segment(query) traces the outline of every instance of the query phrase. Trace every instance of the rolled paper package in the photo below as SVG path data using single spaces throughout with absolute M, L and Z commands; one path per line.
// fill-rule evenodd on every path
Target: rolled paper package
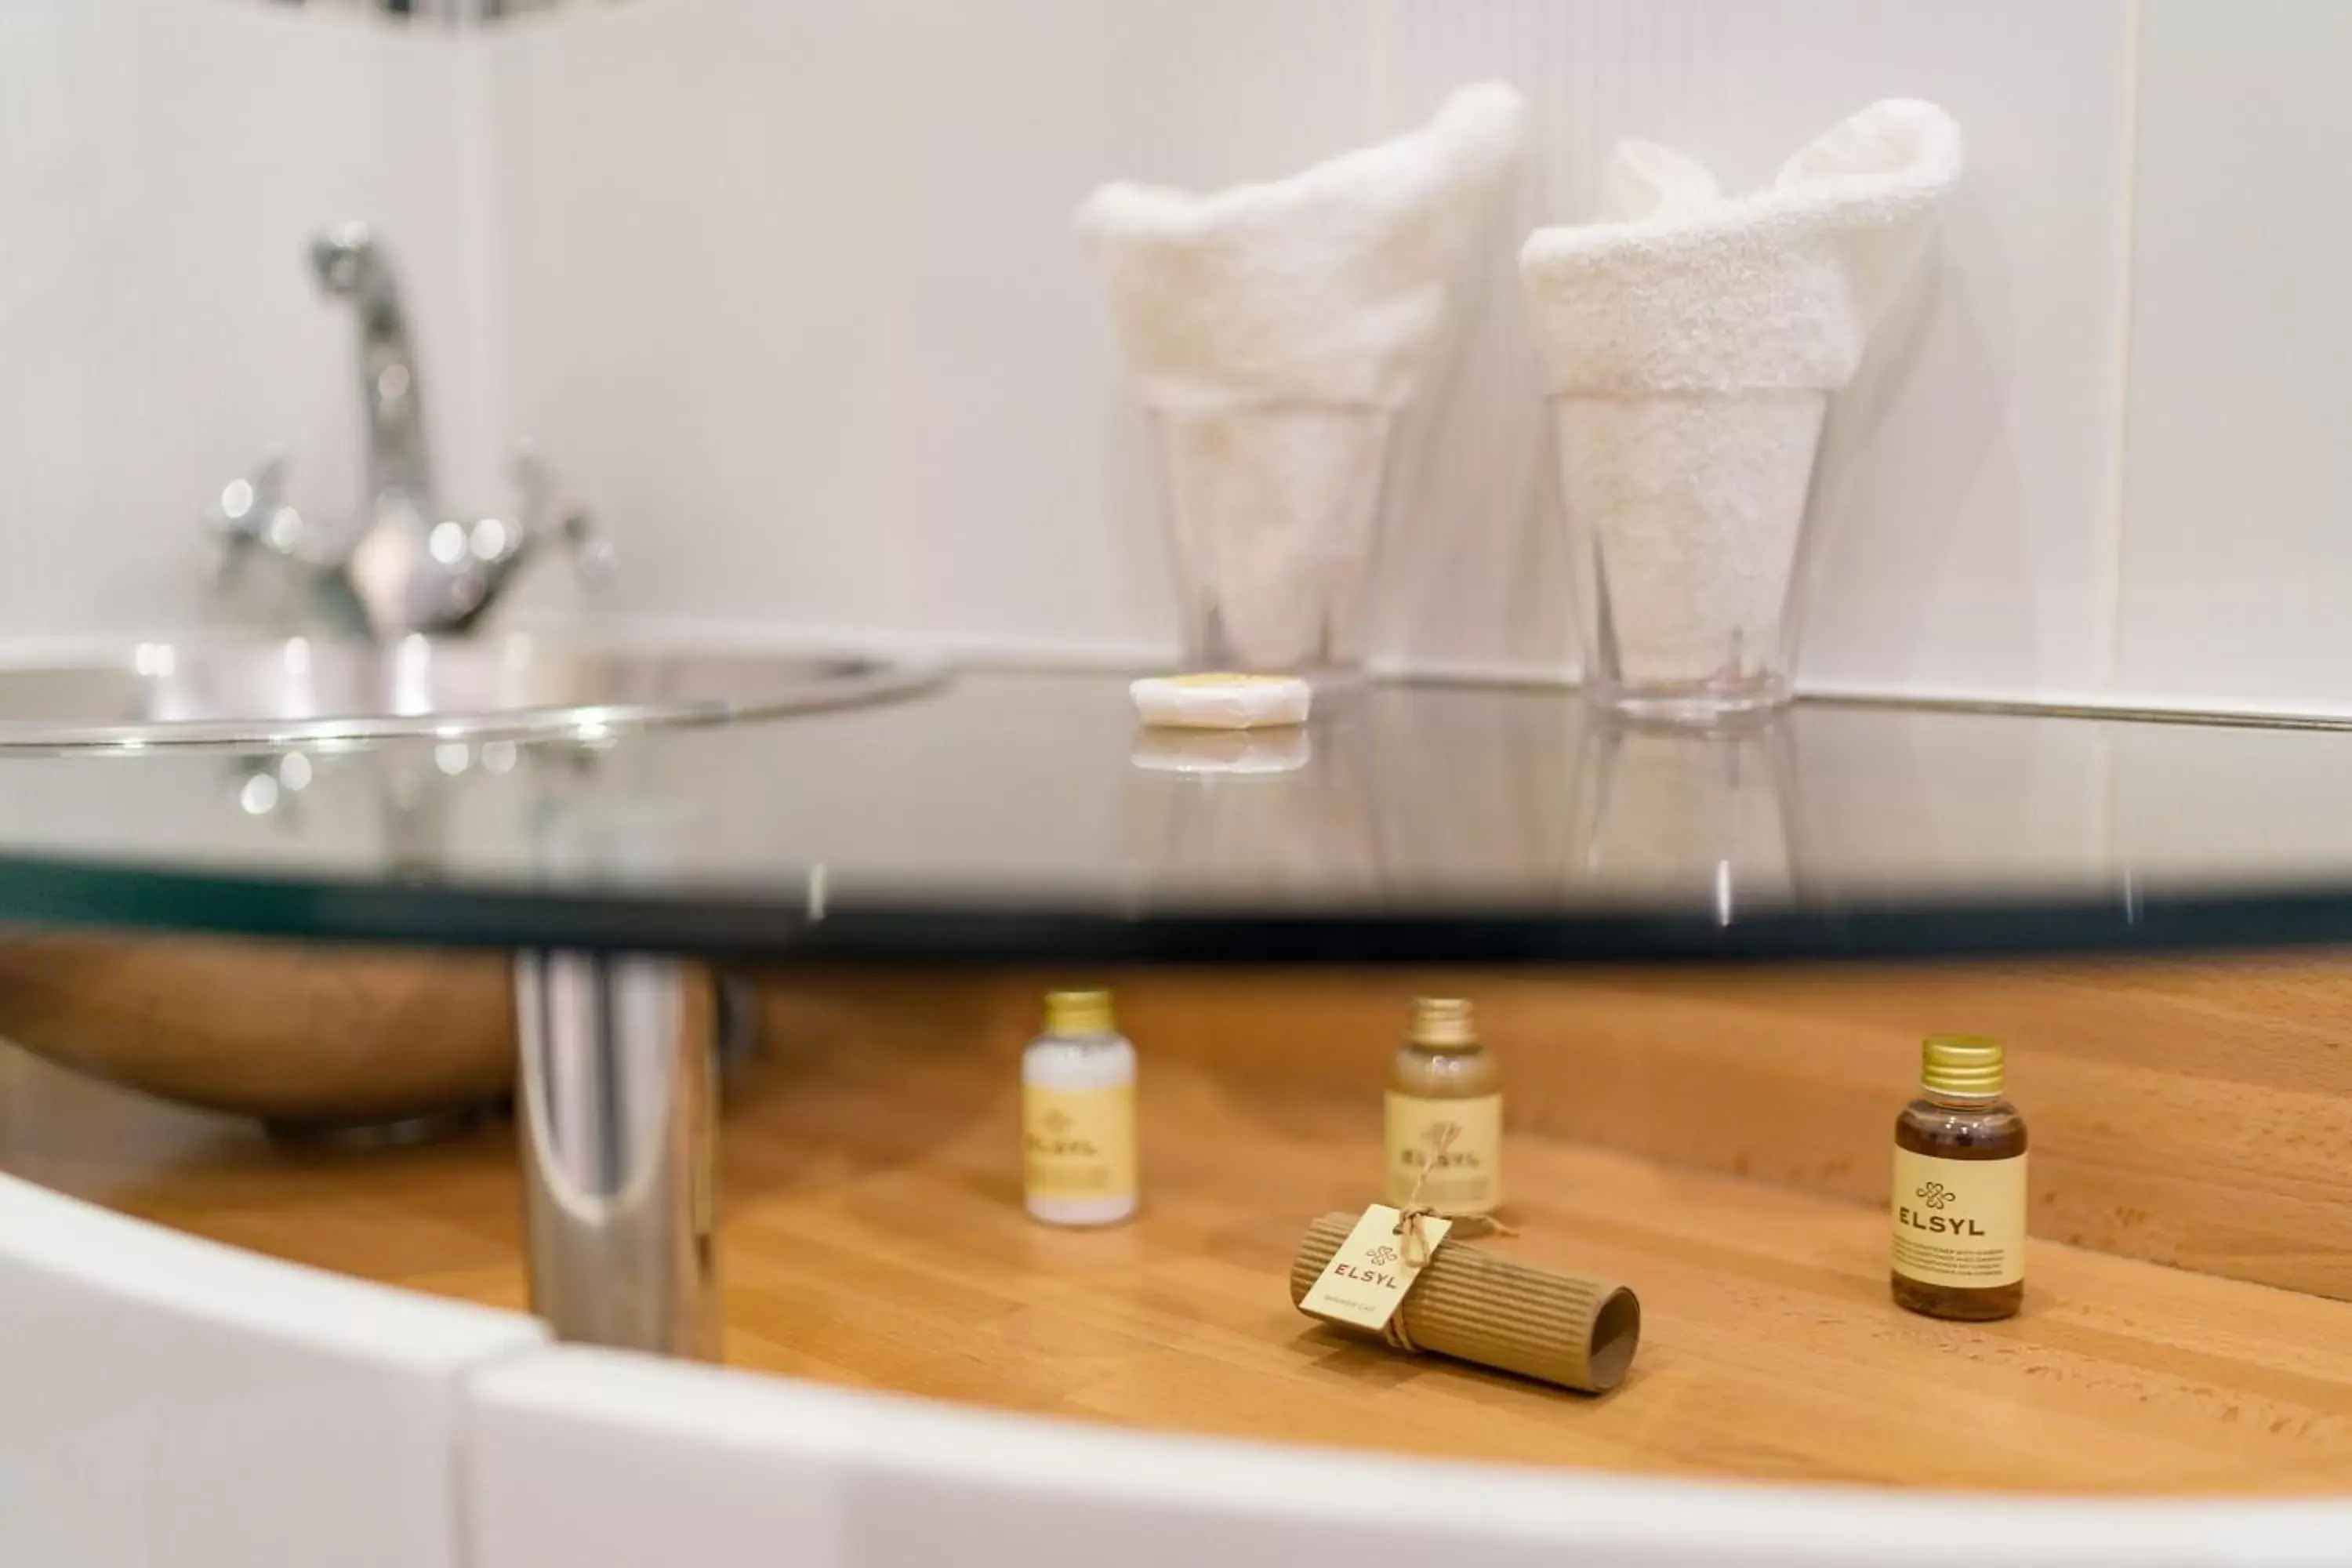
M 1618 1282 L 1531 1263 L 1484 1247 L 1451 1240 L 1442 1244 L 1409 1290 L 1398 1314 L 1412 1347 L 1587 1393 L 1606 1393 L 1623 1381 L 1639 1342 L 1641 1309 L 1633 1290 Z M 1334 1212 L 1313 1221 L 1301 1240 L 1289 1274 L 1293 1306 L 1299 1305 L 1354 1226 L 1358 1215 Z

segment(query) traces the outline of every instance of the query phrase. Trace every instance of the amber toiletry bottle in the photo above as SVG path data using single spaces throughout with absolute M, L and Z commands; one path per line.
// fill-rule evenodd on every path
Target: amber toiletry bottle
M 1988 1321 L 2013 1316 L 2021 1304 L 2027 1207 L 2025 1123 L 2004 1097 L 2004 1052 L 2000 1042 L 1984 1037 L 1940 1035 L 1925 1039 L 1920 1097 L 1906 1107 L 1895 1124 L 1892 1290 L 1896 1304 L 1924 1315 L 1957 1321 Z
M 1386 1100 L 1387 1202 L 1400 1206 L 1408 1201 L 1419 1182 L 1418 1202 L 1449 1216 L 1490 1216 L 1500 1204 L 1502 1100 L 1497 1066 L 1475 1034 L 1470 1003 L 1459 998 L 1420 998 L 1415 1001 L 1411 1033 L 1394 1058 Z M 1439 1162 L 1423 1181 L 1423 1173 L 1433 1154 Z

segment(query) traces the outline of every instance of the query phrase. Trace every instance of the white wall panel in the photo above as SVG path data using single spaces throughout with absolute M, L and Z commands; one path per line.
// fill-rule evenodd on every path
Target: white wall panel
M 467 46 L 442 32 L 198 0 L 16 0 L 0 9 L 0 635 L 98 630 L 152 633 L 204 618 L 215 559 L 196 526 L 205 502 L 274 439 L 290 447 L 296 500 L 323 517 L 350 517 L 360 503 L 362 440 L 351 322 L 315 290 L 305 257 L 310 234 L 341 218 L 370 218 L 387 233 L 414 304 L 433 432 L 452 497 L 496 489 L 499 442 L 494 389 L 484 374 L 491 284 L 460 201 L 487 130 L 462 64 Z
M 1527 226 L 1588 216 L 1601 160 L 1622 134 L 1678 143 L 1744 184 L 1849 110 L 1891 93 L 1935 97 L 1968 128 L 1972 171 L 1948 224 L 1943 265 L 1895 322 L 1831 433 L 1803 672 L 1814 685 L 2028 696 L 2096 687 L 2110 642 L 2132 9 L 2128 0 L 1323 0 L 1272 6 L 1236 0 L 889 0 L 862 32 L 828 1 L 646 0 L 520 25 L 501 46 L 500 213 L 518 426 L 546 429 L 661 558 L 630 572 L 628 604 L 659 610 L 937 636 L 955 644 L 1047 650 L 1164 648 L 1175 634 L 1152 462 L 1113 355 L 1097 279 L 1067 228 L 1069 209 L 1094 183 L 1115 174 L 1202 186 L 1270 176 L 1422 121 L 1450 87 L 1489 77 L 1516 81 L 1538 105 L 1537 174 L 1491 247 L 1462 347 L 1404 433 L 1380 607 L 1381 650 L 1404 664 L 1558 674 L 1572 661 L 1566 564 L 1510 258 Z
M 886 8 L 858 0 L 652 0 L 514 22 L 496 34 L 491 66 L 503 333 L 511 428 L 532 440 L 593 510 L 616 545 L 620 564 L 604 614 L 714 618 L 875 633 L 906 622 L 905 542 L 884 505 L 884 176 L 878 52 Z
M 342 516 L 358 500 L 359 436 L 346 321 L 314 295 L 299 254 L 312 229 L 343 215 L 377 218 L 408 273 L 450 499 L 501 505 L 508 435 L 536 435 L 617 536 L 625 563 L 605 613 L 1054 652 L 1165 649 L 1175 633 L 1152 463 L 1113 355 L 1097 283 L 1066 220 L 1086 188 L 1115 174 L 1203 185 L 1271 175 L 1422 120 L 1448 87 L 1501 76 L 1536 99 L 1537 168 L 1491 254 L 1463 344 L 1404 433 L 1378 640 L 1391 662 L 1545 674 L 1572 662 L 1565 560 L 1508 253 L 1517 229 L 1585 216 L 1610 143 L 1640 133 L 1685 147 L 1744 184 L 1845 110 L 1888 92 L 1936 97 L 1966 126 L 1972 167 L 1946 226 L 1943 268 L 1895 323 L 1833 426 L 1821 485 L 1802 678 L 1811 687 L 2344 709 L 2338 512 L 2352 496 L 2330 424 L 2352 328 L 2327 271 L 2333 62 L 2352 50 L 2339 8 L 2277 0 L 642 0 L 521 18 L 480 36 L 205 0 L 19 0 L 0 16 L 0 634 L 175 627 L 203 616 L 211 559 L 192 524 L 206 496 L 268 438 L 292 445 L 303 505 Z
M 2343 174 L 2344 150 L 2351 142 L 2352 6 L 2288 0 L 2149 0 L 2145 23 L 2126 491 L 2131 523 L 2123 557 L 2118 687 L 2201 705 L 2352 712 L 2352 337 L 2345 256 L 2352 239 L 2352 184 Z
M 1801 670 L 1808 686 L 2025 697 L 2084 691 L 2101 678 L 2111 596 L 2132 5 L 2122 0 L 1387 0 L 1387 118 L 1407 124 L 1447 85 L 1490 76 L 1515 81 L 1536 100 L 1540 132 L 1532 217 L 1549 223 L 1588 221 L 1605 156 L 1621 137 L 1658 140 L 1703 159 L 1735 190 L 1767 183 L 1783 157 L 1853 110 L 1887 96 L 1928 97 L 1952 111 L 1969 137 L 1969 171 L 1943 223 L 1940 264 L 1886 325 L 1862 375 L 1843 399 L 1824 448 L 1814 512 L 1813 580 Z M 1561 634 L 1554 501 L 1522 477 L 1539 463 L 1543 431 L 1528 408 L 1538 390 L 1517 310 L 1492 310 L 1443 412 L 1441 472 L 1412 499 L 1417 522 L 1447 541 L 1402 629 L 1416 653 L 1475 659 L 1536 657 Z M 1539 582 L 1544 604 L 1517 598 Z
M 1112 351 L 1107 310 L 1094 264 L 1071 232 L 1071 212 L 1098 183 L 1122 177 L 1200 188 L 1271 178 L 1358 144 L 1368 129 L 1370 0 L 890 0 L 887 320 L 890 428 L 887 485 L 912 546 L 918 620 L 953 641 L 1044 647 L 1173 645 L 1175 623 L 1153 458 Z

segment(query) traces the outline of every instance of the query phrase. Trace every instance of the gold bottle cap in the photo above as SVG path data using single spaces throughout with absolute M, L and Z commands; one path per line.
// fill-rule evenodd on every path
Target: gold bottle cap
M 1114 1027 L 1111 995 L 1106 989 L 1056 990 L 1045 994 L 1045 1031 L 1053 1036 L 1081 1037 L 1110 1034 Z
M 1959 1096 L 1980 1097 L 1999 1096 L 2005 1089 L 2004 1047 L 1999 1040 L 1990 1037 L 1969 1035 L 1936 1035 L 1926 1037 L 1922 1047 L 1921 1087 L 1930 1091 Z
M 1433 1048 L 1475 1048 L 1479 1043 L 1474 1028 L 1471 1002 L 1464 998 L 1422 997 L 1414 999 L 1412 1022 L 1409 1038 L 1414 1046 Z

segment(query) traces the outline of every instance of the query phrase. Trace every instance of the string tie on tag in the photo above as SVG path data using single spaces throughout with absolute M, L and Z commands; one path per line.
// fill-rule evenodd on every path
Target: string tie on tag
M 1423 1186 L 1462 1131 L 1458 1124 L 1444 1124 L 1433 1151 L 1423 1165 L 1402 1207 L 1394 1231 L 1400 1237 L 1400 1252 L 1406 1266 L 1417 1271 L 1428 1266 L 1435 1250 L 1422 1237 L 1421 1222 L 1428 1218 L 1446 1218 L 1439 1210 L 1420 1201 Z M 1419 1353 L 1404 1325 L 1410 1299 L 1391 1316 L 1382 1336 L 1393 1347 L 1410 1353 Z M 1477 1226 L 1479 1235 L 1509 1237 L 1517 1233 L 1492 1215 L 1469 1215 L 1454 1219 L 1455 1235 L 1465 1226 Z

